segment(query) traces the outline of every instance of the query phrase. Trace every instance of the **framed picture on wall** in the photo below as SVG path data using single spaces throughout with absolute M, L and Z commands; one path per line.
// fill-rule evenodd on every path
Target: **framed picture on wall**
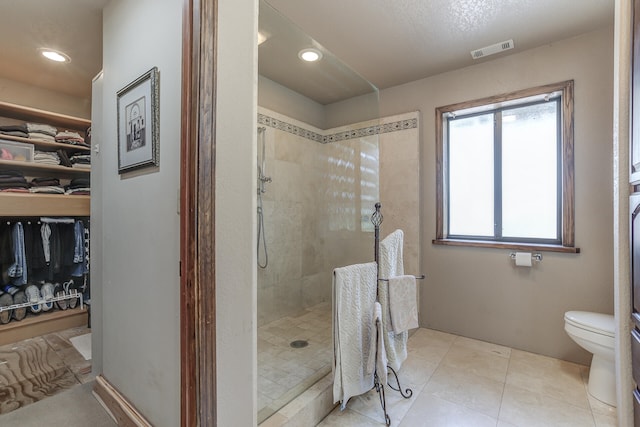
M 159 165 L 159 92 L 158 69 L 156 66 L 117 92 L 118 149 L 118 173 L 121 174 L 129 171 L 146 167 Z

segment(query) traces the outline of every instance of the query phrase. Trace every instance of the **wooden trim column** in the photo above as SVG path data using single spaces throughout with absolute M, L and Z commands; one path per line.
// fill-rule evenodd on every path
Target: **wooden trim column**
M 217 0 L 184 0 L 183 22 L 182 111 L 181 147 L 181 198 L 180 202 L 181 256 L 181 396 L 181 427 L 216 426 L 216 366 L 215 299 L 214 206 L 215 196 L 215 98 L 217 37 L 216 33 L 217 11 Z

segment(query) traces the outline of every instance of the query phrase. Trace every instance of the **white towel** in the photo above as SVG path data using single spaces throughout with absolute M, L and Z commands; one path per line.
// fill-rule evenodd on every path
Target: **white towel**
M 382 325 L 382 308 L 379 302 L 375 302 L 375 312 L 374 316 L 377 334 L 376 335 L 376 354 L 375 361 L 376 370 L 379 381 L 379 383 L 383 385 L 387 383 L 387 367 L 388 363 L 384 343 L 384 335 Z
M 353 265 L 335 269 L 333 277 L 333 309 L 334 357 L 333 369 L 334 381 L 333 391 L 334 403 L 341 402 L 343 410 L 349 398 L 368 392 L 373 387 L 374 379 L 376 332 L 374 317 L 374 306 L 376 299 L 376 273 L 377 267 L 375 263 Z
M 400 333 L 418 327 L 417 295 L 416 288 L 416 277 L 408 274 L 389 278 L 389 297 L 391 321 L 394 333 Z
M 398 371 L 407 357 L 407 345 L 408 333 L 407 331 L 397 334 L 393 330 L 390 313 L 389 303 L 388 282 L 381 280 L 378 284 L 378 299 L 382 307 L 382 322 L 383 326 L 385 349 L 389 366 L 395 370 Z M 402 230 L 396 230 L 380 242 L 379 263 L 380 261 L 380 278 L 388 279 L 392 277 L 404 275 L 403 258 L 403 234 Z

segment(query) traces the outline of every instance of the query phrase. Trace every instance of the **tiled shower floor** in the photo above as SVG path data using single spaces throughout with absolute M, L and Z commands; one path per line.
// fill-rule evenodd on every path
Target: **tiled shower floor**
M 258 423 L 263 421 L 331 370 L 332 348 L 331 303 L 322 303 L 308 309 L 298 316 L 281 318 L 258 328 Z M 304 340 L 309 343 L 305 348 L 294 348 L 289 344 L 298 340 Z

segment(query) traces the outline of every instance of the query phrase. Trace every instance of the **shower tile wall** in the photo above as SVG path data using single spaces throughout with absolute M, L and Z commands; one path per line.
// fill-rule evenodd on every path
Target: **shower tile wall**
M 402 227 L 406 234 L 405 261 L 407 273 L 417 271 L 418 259 L 417 246 L 418 230 L 417 199 L 418 169 L 416 156 L 418 143 L 417 112 L 323 131 L 317 128 L 263 108 L 259 108 L 259 126 L 266 126 L 266 174 L 274 180 L 266 186 L 263 201 L 265 233 L 270 262 L 266 269 L 258 269 L 258 324 L 262 325 L 285 316 L 293 316 L 314 305 L 331 301 L 331 272 L 336 267 L 373 260 L 373 239 L 368 218 L 377 199 L 383 201 L 385 220 L 383 233 Z M 386 156 L 380 160 L 378 141 L 389 147 L 379 148 Z M 391 122 L 394 127 L 380 128 Z M 390 180 L 385 183 L 387 173 Z
M 404 265 L 406 274 L 423 274 L 419 261 L 420 210 L 419 199 L 420 180 L 419 161 L 420 163 L 418 112 L 414 112 L 383 118 L 383 123 L 405 123 L 404 129 L 392 132 L 382 133 L 380 137 L 380 200 L 383 206 L 384 221 L 382 226 L 381 237 L 397 229 L 402 229 L 404 233 Z M 436 200 L 434 196 L 425 200 Z M 433 192 L 435 188 L 428 191 Z

